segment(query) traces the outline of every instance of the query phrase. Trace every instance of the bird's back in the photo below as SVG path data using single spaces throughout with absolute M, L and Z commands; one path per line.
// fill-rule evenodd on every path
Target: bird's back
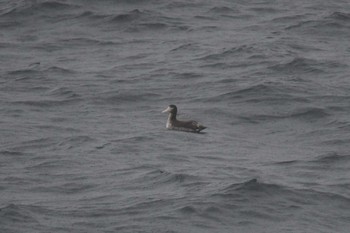
M 199 132 L 204 129 L 208 127 L 206 127 L 202 125 L 197 122 L 192 120 L 188 121 L 182 121 L 176 120 L 173 124 L 174 129 L 175 129 L 186 131 Z

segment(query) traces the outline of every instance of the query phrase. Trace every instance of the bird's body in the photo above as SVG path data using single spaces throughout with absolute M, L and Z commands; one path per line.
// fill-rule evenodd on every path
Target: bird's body
M 196 121 L 191 120 L 187 121 L 181 121 L 176 119 L 177 111 L 177 107 L 174 105 L 169 105 L 168 108 L 163 111 L 163 113 L 166 112 L 170 113 L 169 114 L 168 119 L 166 124 L 166 128 L 168 129 L 177 130 L 181 131 L 194 132 L 198 133 L 206 128 L 206 127 L 200 124 Z

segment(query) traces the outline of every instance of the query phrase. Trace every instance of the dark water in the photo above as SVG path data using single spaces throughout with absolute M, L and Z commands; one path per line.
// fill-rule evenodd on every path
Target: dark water
M 100 1 L 84 0 L 49 1 L 1 0 L 0 8 L 0 232 L 173 232 L 292 232 L 323 233 L 350 232 L 350 42 L 350 3 L 346 1 L 272 1 L 252 0 L 248 1 L 210 0 L 183 1 L 107 0 Z M 166 115 L 160 113 L 170 104 L 177 104 L 181 118 L 197 119 L 208 127 L 204 135 L 165 130 Z

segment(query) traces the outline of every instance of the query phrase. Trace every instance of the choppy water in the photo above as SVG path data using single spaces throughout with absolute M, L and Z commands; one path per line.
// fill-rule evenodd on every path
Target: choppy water
M 218 232 L 325 232 L 349 232 L 350 226 L 350 42 L 350 3 L 346 1 L 276 1 L 260 0 L 240 1 L 218 0 L 173 1 L 115 0 L 91 1 L 84 0 L 48 1 L 2 0 L 0 7 L 0 231 L 5 232 Z M 196 119 L 208 127 L 204 135 L 165 130 L 166 115 L 160 112 L 170 104 L 177 104 L 181 118 Z

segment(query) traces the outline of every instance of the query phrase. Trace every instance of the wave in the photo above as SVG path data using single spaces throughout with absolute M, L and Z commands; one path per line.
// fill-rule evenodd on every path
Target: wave
M 17 21 L 6 21 L 4 22 L 0 22 L 0 26 L 3 30 L 12 28 L 17 27 L 17 28 L 21 26 L 21 23 Z M 14 47 L 14 45 L 9 43 L 3 43 L 3 41 L 0 45 L 1 48 L 9 48 L 9 46 Z
M 15 16 L 17 17 L 30 16 L 38 14 L 46 13 L 47 15 L 55 13 L 61 13 L 62 11 L 66 11 L 71 9 L 75 9 L 79 8 L 79 6 L 74 4 L 58 1 L 21 1 L 17 3 L 19 4 L 15 4 L 9 9 L 4 13 L 3 12 L 2 16 Z
M 182 80 L 188 80 L 186 81 L 193 79 L 195 79 L 203 77 L 203 75 L 198 73 L 192 72 L 171 72 L 166 75 L 171 76 L 175 78 L 175 79 Z
M 217 17 L 236 19 L 246 17 L 247 17 L 247 15 L 243 15 L 241 11 L 237 8 L 233 7 L 221 6 L 215 6 L 217 7 L 212 7 L 212 8 L 208 10 L 204 16 L 197 16 L 195 17 L 199 19 L 210 20 L 216 20 L 220 19 Z M 207 16 L 210 15 L 211 17 Z
M 39 221 L 34 218 L 33 214 L 27 206 L 23 205 L 10 204 L 0 208 L 0 225 L 9 225 L 10 221 L 13 225 L 13 223 L 23 225 L 34 223 L 39 224 Z
M 330 15 L 325 17 L 325 19 L 330 19 L 338 21 L 343 21 L 349 23 L 350 23 L 350 13 L 345 13 L 336 11 L 336 12 L 331 13 Z
M 85 184 L 80 181 L 76 181 L 78 182 L 66 182 L 55 184 L 48 185 L 42 186 L 38 185 L 30 191 L 35 192 L 55 193 L 58 194 L 78 194 L 82 192 L 86 192 L 94 189 L 98 186 L 94 184 Z
M 336 163 L 341 162 L 339 163 L 345 162 L 349 162 L 350 160 L 350 155 L 341 155 L 337 153 L 333 153 L 329 154 L 320 156 L 313 160 L 309 161 L 311 163 L 328 164 L 332 163 Z
M 309 59 L 301 58 L 294 58 L 293 60 L 284 64 L 279 64 L 271 66 L 269 68 L 280 72 L 289 73 L 301 73 L 299 72 L 308 73 L 312 73 L 316 72 L 320 73 L 322 70 L 317 67 L 318 66 L 317 61 Z
M 109 16 L 105 14 L 100 14 L 90 10 L 87 10 L 83 12 L 76 16 L 75 18 L 80 19 L 87 19 L 95 21 L 100 20 L 102 20 Z
M 272 19 L 272 22 L 275 23 L 288 23 L 292 22 L 296 20 L 301 20 L 307 17 L 309 15 L 305 14 L 296 14 L 296 15 L 280 16 Z
M 241 102 L 266 103 L 274 103 L 272 102 L 281 103 L 291 102 L 306 103 L 310 101 L 306 98 L 301 95 L 299 97 L 298 94 L 303 89 L 285 85 L 283 83 L 267 82 L 263 82 L 265 83 L 260 83 L 232 91 L 222 94 L 207 98 L 205 101 L 210 102 L 234 101 Z
M 195 8 L 203 6 L 203 3 L 199 2 L 185 1 L 171 1 L 171 3 L 170 3 L 165 7 L 169 9 L 184 8 Z
M 235 47 L 228 49 L 224 49 L 223 51 L 216 53 L 207 55 L 200 58 L 197 60 L 212 61 L 218 61 L 221 59 L 225 59 L 238 56 L 242 56 L 242 54 L 251 54 L 259 52 L 258 49 L 251 45 L 243 45 Z
M 113 16 L 109 21 L 113 23 L 129 23 L 135 20 L 139 19 L 143 16 L 146 17 L 147 15 L 148 14 L 137 9 L 136 9 L 124 14 L 120 14 L 116 16 Z
M 23 156 L 27 155 L 26 153 L 18 151 L 12 150 L 1 150 L 0 153 L 0 155 L 12 157 L 17 156 Z
M 68 74 L 72 74 L 77 73 L 74 70 L 60 67 L 58 66 L 51 66 L 46 69 L 42 70 L 42 72 L 55 73 L 66 75 Z
M 171 49 L 170 52 L 179 52 L 181 53 L 185 51 L 194 50 L 200 50 L 200 48 L 197 44 L 191 43 L 188 43 L 180 45 L 175 48 Z
M 157 0 L 118 0 L 117 3 L 119 4 L 123 4 L 136 5 L 146 3 L 150 3 L 154 1 L 157 2 Z M 156 4 L 155 2 L 154 4 Z
M 110 92 L 102 93 L 99 98 L 94 101 L 96 101 L 102 103 L 114 104 L 114 105 L 119 103 L 132 102 L 138 101 L 139 102 L 145 102 L 149 101 L 156 100 L 162 96 L 159 94 L 149 92 L 145 92 L 135 91 L 129 90 L 128 92 L 120 91 L 116 93 L 114 92 L 116 91 Z
M 321 18 L 313 20 L 305 20 L 293 25 L 286 27 L 285 30 L 290 31 L 296 31 L 309 34 L 312 33 L 312 34 L 330 36 L 336 34 L 345 36 L 349 36 L 350 18 L 350 14 L 336 11 L 330 14 Z
M 287 166 L 296 164 L 300 162 L 299 160 L 289 160 L 287 161 L 282 161 L 272 163 L 275 165 Z
M 106 40 L 95 39 L 83 37 L 72 37 L 74 38 L 69 38 L 60 40 L 56 43 L 63 47 L 68 46 L 74 46 L 75 48 L 79 47 L 94 46 L 117 46 L 121 44 L 119 43 L 114 41 Z
M 40 62 L 36 62 L 28 65 L 28 68 L 21 69 L 10 71 L 6 74 L 10 75 L 23 77 L 27 77 L 29 76 L 33 77 L 42 76 L 48 73 L 51 73 L 67 75 L 71 75 L 76 73 L 77 72 L 71 69 L 64 68 L 57 66 L 52 66 L 42 69 L 41 70 Z
M 288 189 L 280 185 L 270 184 L 260 182 L 256 179 L 252 179 L 241 183 L 236 183 L 212 192 L 212 193 L 204 196 L 196 202 L 189 205 L 186 205 L 180 209 L 184 214 L 193 213 L 200 216 L 205 219 L 220 221 L 237 221 L 238 225 L 242 224 L 246 225 L 252 224 L 246 219 L 254 219 L 254 222 L 261 220 L 277 221 L 282 220 L 281 216 L 276 214 L 279 208 L 287 209 L 294 204 L 288 201 L 289 193 Z
M 80 164 L 79 162 L 65 159 L 60 158 L 57 154 L 56 156 L 57 157 L 53 159 L 43 158 L 37 158 L 33 159 L 32 164 L 29 165 L 24 168 L 29 172 L 33 172 L 34 171 L 36 172 L 45 171 L 48 169 L 52 170 L 56 169 L 60 169 L 62 167 L 68 168 L 70 167 L 79 166 Z M 37 160 L 40 162 L 35 162 Z M 45 159 L 45 161 L 42 160 Z
M 337 62 L 329 60 L 321 60 L 309 59 L 298 57 L 287 63 L 274 65 L 269 67 L 269 69 L 275 70 L 279 72 L 291 74 L 310 73 L 314 74 L 315 73 L 330 73 L 331 70 L 337 69 L 337 70 L 342 67 L 348 67 L 346 66 L 348 65 Z
M 332 139 L 328 139 L 323 141 L 323 143 L 329 145 L 334 145 L 332 146 L 336 145 L 338 146 L 341 145 L 348 145 L 350 142 L 350 138 L 348 137 L 341 137 L 343 138 Z
M 82 97 L 81 96 L 69 88 L 65 87 L 59 87 L 52 89 L 47 92 L 47 95 L 50 96 L 58 98 L 73 99 Z
M 80 101 L 80 99 L 73 99 L 59 100 L 45 99 L 41 99 L 39 100 L 19 100 L 11 101 L 12 104 L 16 105 L 20 105 L 36 107 L 41 108 L 52 108 L 74 104 Z
M 316 120 L 314 119 L 324 118 L 330 115 L 326 110 L 326 109 L 315 107 L 309 107 L 307 108 L 301 108 L 299 109 L 295 112 L 289 115 L 288 116 L 288 117 L 305 119 Z
M 131 32 L 152 30 L 175 29 L 179 29 L 184 30 L 188 29 L 182 23 L 180 19 L 174 18 L 169 17 L 158 13 L 153 11 L 135 9 L 128 12 L 116 15 L 104 14 L 99 14 L 92 11 L 86 11 L 76 17 L 79 18 L 91 20 L 94 23 L 112 26 L 116 26 L 124 31 Z
M 265 93 L 269 93 L 276 94 L 285 93 L 288 91 L 282 87 L 283 86 L 278 83 L 266 82 L 262 83 L 253 85 L 248 87 L 237 90 L 238 91 L 231 92 L 224 94 L 224 96 L 228 96 L 235 95 L 239 97 L 243 97 L 247 95 L 249 96 L 254 95 L 260 96 Z
M 72 149 L 80 146 L 86 144 L 90 144 L 91 142 L 95 142 L 95 139 L 85 135 L 79 135 L 77 136 L 73 136 L 65 138 L 57 144 L 57 146 L 62 147 L 66 149 Z
M 64 137 L 65 138 L 49 137 L 41 138 L 29 140 L 7 145 L 5 150 L 1 151 L 0 150 L 0 154 L 9 155 L 15 156 L 30 155 L 30 151 L 39 149 L 44 150 L 68 149 L 73 149 L 82 145 L 88 144 L 95 141 L 94 139 L 88 136 L 82 135 L 76 135 L 78 136 Z M 45 128 L 50 130 L 54 129 L 61 130 L 65 132 L 71 132 L 69 133 L 75 132 L 76 134 L 76 130 L 70 128 L 49 126 L 45 126 Z M 44 129 L 41 125 L 36 127 L 40 129 Z
M 55 138 L 43 137 L 42 138 L 34 139 L 16 143 L 16 146 L 12 146 L 12 148 L 10 144 L 10 149 L 7 150 L 14 151 L 26 151 L 26 152 L 30 149 L 36 149 L 41 148 L 39 149 L 49 148 L 54 145 L 56 144 L 56 142 Z
M 35 232 L 60 231 L 63 229 L 61 226 L 52 225 L 51 217 L 57 219 L 58 215 L 58 211 L 49 209 L 45 207 L 34 205 L 11 203 L 0 208 L 0 227 L 3 232 L 22 232 L 24 231 Z M 48 225 L 50 225 L 50 230 L 48 230 Z
M 183 23 L 181 19 L 169 17 L 170 16 L 160 14 L 160 13 L 153 11 L 135 9 L 126 13 L 121 14 L 114 16 L 106 16 L 105 19 L 108 24 L 112 26 L 117 26 L 121 29 L 126 32 L 154 31 L 155 30 L 177 30 L 184 31 L 188 30 L 188 26 Z
M 250 116 L 241 117 L 238 119 L 251 123 L 256 123 L 274 121 L 278 120 L 291 119 L 309 122 L 318 120 L 323 119 L 329 115 L 324 109 L 316 108 L 301 108 L 303 109 L 298 109 L 295 111 L 291 113 L 287 114 L 283 113 L 284 114 L 267 115 L 269 114 L 261 115 L 248 115 Z
M 260 14 L 269 14 L 280 13 L 285 12 L 285 10 L 272 7 L 252 7 L 250 8 L 249 9 L 249 10 Z
M 42 43 L 35 44 L 32 48 L 39 50 L 41 50 L 47 52 L 53 52 L 62 50 L 63 46 L 55 42 L 40 42 Z
M 195 199 L 180 197 L 168 196 L 162 199 L 155 198 L 145 201 L 135 201 L 131 204 L 125 205 L 121 211 L 124 213 L 130 213 L 134 211 L 144 212 L 150 208 L 162 208 L 163 212 L 154 214 L 160 218 L 169 219 L 182 217 L 194 219 L 198 219 L 202 229 L 210 228 L 211 223 L 224 223 L 234 224 L 238 226 L 245 226 L 250 225 L 255 226 L 260 223 L 283 223 L 288 222 L 292 219 L 300 224 L 305 224 L 322 219 L 327 219 L 327 222 L 343 218 L 348 216 L 348 210 L 343 208 L 339 211 L 339 206 L 346 206 L 350 203 L 350 199 L 344 196 L 331 193 L 317 191 L 310 189 L 297 189 L 281 185 L 262 182 L 256 179 L 252 179 L 244 182 L 231 184 L 211 191 L 199 192 L 197 188 L 194 195 Z M 146 182 L 145 186 L 152 190 L 158 185 L 164 186 L 164 183 L 156 184 Z M 160 171 L 154 170 L 149 178 L 158 178 L 157 172 L 163 174 Z M 330 218 L 330 211 L 333 215 Z
M 162 170 L 156 169 L 141 175 L 141 179 L 139 177 L 137 182 L 144 183 L 153 187 L 158 185 L 177 184 L 187 185 L 191 186 L 198 182 L 199 181 L 198 177 L 182 173 L 173 173 Z
M 231 7 L 221 6 L 223 7 L 212 7 L 208 12 L 208 13 L 225 14 L 232 14 L 234 13 L 235 14 L 240 12 L 236 9 Z
M 141 145 L 146 143 L 150 145 L 150 147 L 155 143 L 154 138 L 150 136 L 124 136 L 119 138 L 103 144 L 98 144 L 95 149 L 102 149 L 108 146 L 112 145 L 113 147 L 112 151 L 116 154 L 132 153 L 134 152 L 138 154 L 140 153 L 138 144 L 139 145 Z M 124 132 L 124 133 L 128 134 L 129 132 L 127 128 L 129 127 L 125 127 Z M 145 152 L 148 148 L 144 148 Z
M 255 192 L 268 193 L 273 192 L 277 194 L 279 192 L 283 190 L 282 186 L 271 184 L 267 184 L 260 182 L 255 178 L 244 182 L 242 183 L 238 183 L 227 186 L 226 188 L 222 189 L 220 193 L 224 194 L 232 194 L 238 192 L 242 193 L 249 192 Z
M 299 206 L 305 204 L 312 204 L 328 202 L 333 203 L 335 206 L 339 203 L 350 204 L 350 198 L 345 196 L 328 192 L 322 192 L 311 189 L 297 189 L 289 187 L 286 187 L 282 185 L 265 183 L 261 182 L 256 179 L 252 179 L 242 183 L 236 183 L 228 186 L 211 195 L 212 199 L 217 197 L 227 199 L 227 198 L 232 199 L 241 200 L 239 201 L 247 200 L 251 201 L 253 200 L 257 201 L 257 200 L 261 201 L 261 198 L 265 198 L 269 202 L 278 204 L 278 202 L 282 203 L 287 202 L 285 203 L 291 206 Z
M 335 176 L 326 178 L 327 176 L 326 174 L 324 177 L 318 173 L 321 173 L 326 170 L 332 173 L 337 174 L 343 174 L 343 172 L 347 171 L 350 163 L 350 156 L 347 154 L 339 154 L 335 152 L 324 155 L 320 155 L 310 159 L 300 160 L 294 160 L 278 162 L 275 162 L 271 165 L 285 168 L 291 170 L 299 171 L 300 175 L 305 173 L 309 174 L 319 174 L 318 176 L 324 178 L 328 179 L 333 179 L 337 180 Z M 320 180 L 310 180 L 305 182 L 308 186 L 312 183 L 312 187 L 319 187 L 323 190 L 337 190 L 336 192 L 343 186 L 347 186 L 342 181 L 331 184 L 333 185 L 327 184 L 320 184 Z
M 36 76 L 40 75 L 40 71 L 39 71 L 35 69 L 29 68 L 24 68 L 26 69 L 21 69 L 10 71 L 6 74 L 11 75 L 15 75 L 22 76 L 27 75 Z

